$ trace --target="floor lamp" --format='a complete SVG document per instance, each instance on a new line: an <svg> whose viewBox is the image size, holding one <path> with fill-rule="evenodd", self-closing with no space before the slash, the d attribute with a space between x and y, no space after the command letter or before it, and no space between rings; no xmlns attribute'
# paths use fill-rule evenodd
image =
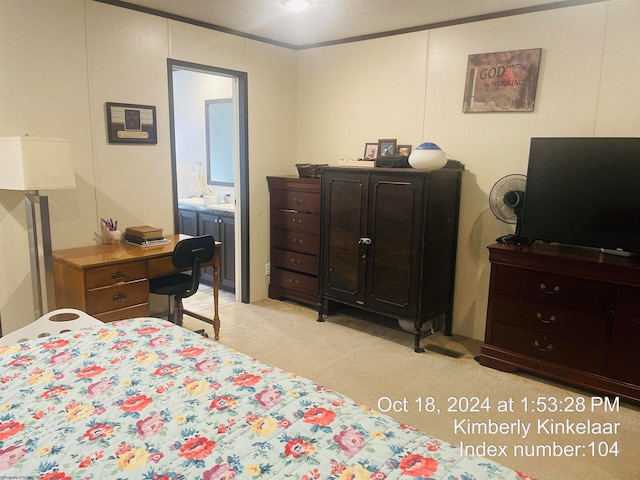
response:
<svg viewBox="0 0 640 480"><path fill-rule="evenodd" d="M71 142L63 139L23 136L0 138L0 190L15 190L25 192L25 204L27 216L27 227L29 242L31 273L35 319L55 308L55 295L48 196L40 194L39 190L64 189L75 188L75 169L71 154Z"/></svg>

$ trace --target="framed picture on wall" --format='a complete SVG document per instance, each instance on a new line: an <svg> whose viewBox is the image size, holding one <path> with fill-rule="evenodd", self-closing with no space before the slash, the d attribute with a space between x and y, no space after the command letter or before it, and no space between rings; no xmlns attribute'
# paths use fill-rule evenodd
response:
<svg viewBox="0 0 640 480"><path fill-rule="evenodd" d="M397 139L378 139L378 157L383 157L395 155L396 149Z"/></svg>
<svg viewBox="0 0 640 480"><path fill-rule="evenodd" d="M365 143L365 147L363 157L364 160L374 160L377 158L378 154L378 143L368 142L369 143Z"/></svg>
<svg viewBox="0 0 640 480"><path fill-rule="evenodd" d="M488 112L534 112L541 54L541 48L534 49L475 54L469 55L468 60L463 105L463 113Z"/></svg>
<svg viewBox="0 0 640 480"><path fill-rule="evenodd" d="M106 102L106 109L108 142L114 144L157 144L156 116L156 110L154 106Z"/></svg>

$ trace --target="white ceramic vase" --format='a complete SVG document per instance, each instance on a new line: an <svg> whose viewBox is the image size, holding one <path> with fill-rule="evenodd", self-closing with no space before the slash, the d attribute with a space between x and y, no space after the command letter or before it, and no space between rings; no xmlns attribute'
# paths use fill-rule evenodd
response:
<svg viewBox="0 0 640 480"><path fill-rule="evenodd" d="M441 168L445 166L447 162L446 154L442 151L438 145L430 142L425 142L418 146L409 156L408 161L412 168L424 170L432 170Z"/></svg>

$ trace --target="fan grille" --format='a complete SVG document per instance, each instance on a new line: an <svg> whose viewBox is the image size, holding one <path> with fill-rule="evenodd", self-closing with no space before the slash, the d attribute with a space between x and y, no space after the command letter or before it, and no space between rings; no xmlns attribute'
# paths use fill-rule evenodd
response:
<svg viewBox="0 0 640 480"><path fill-rule="evenodd" d="M518 218L514 209L505 203L504 196L510 192L524 192L526 184L526 176L519 174L510 174L499 179L492 188L489 197L489 202L492 213L500 220L509 224L516 224Z"/></svg>

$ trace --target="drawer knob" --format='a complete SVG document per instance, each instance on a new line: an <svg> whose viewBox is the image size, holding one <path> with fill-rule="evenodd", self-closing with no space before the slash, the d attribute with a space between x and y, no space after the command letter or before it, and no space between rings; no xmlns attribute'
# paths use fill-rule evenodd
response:
<svg viewBox="0 0 640 480"><path fill-rule="evenodd" d="M534 347L535 347L539 350L544 352L547 351L552 351L553 349L553 345L551 344L549 344L545 347L541 347L540 341L536 340L533 343Z"/></svg>
<svg viewBox="0 0 640 480"><path fill-rule="evenodd" d="M126 274L122 271L117 271L112 273L112 278L117 281L121 281L124 279L125 275Z"/></svg>
<svg viewBox="0 0 640 480"><path fill-rule="evenodd" d="M293 218L292 220L293 224L296 224L294 225L300 226L302 222L302 220L301 219Z"/></svg>
<svg viewBox="0 0 640 480"><path fill-rule="evenodd" d="M112 300L118 302L120 302L127 298L127 294L123 292L116 293L118 294L113 295Z"/></svg>
<svg viewBox="0 0 640 480"><path fill-rule="evenodd" d="M291 278L290 277L289 282L290 284L294 285L298 285L299 283L299 281Z"/></svg>
<svg viewBox="0 0 640 480"><path fill-rule="evenodd" d="M302 239L299 239L294 237L292 240L293 243L298 245L302 245Z"/></svg>
<svg viewBox="0 0 640 480"><path fill-rule="evenodd" d="M552 290L547 289L547 288L546 284L542 283L541 283L539 288L543 291L548 294L555 294L560 292L560 287L558 286L554 286Z"/></svg>
<svg viewBox="0 0 640 480"><path fill-rule="evenodd" d="M303 199L297 198L298 197L293 197L293 202L298 205L302 205L303 203Z"/></svg>
<svg viewBox="0 0 640 480"><path fill-rule="evenodd" d="M300 265L301 263L301 261L299 259L291 258L291 263L294 265Z"/></svg>

